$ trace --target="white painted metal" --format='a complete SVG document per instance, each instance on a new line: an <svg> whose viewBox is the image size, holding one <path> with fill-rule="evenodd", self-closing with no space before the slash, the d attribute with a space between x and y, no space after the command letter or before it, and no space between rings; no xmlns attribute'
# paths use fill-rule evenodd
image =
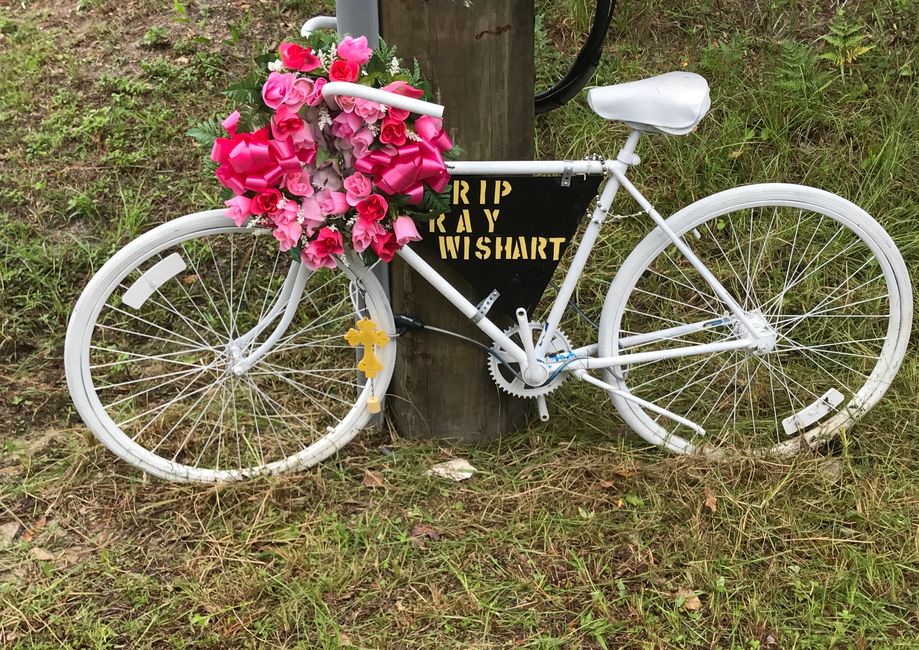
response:
<svg viewBox="0 0 919 650"><path fill-rule="evenodd" d="M360 98L419 114L441 118L445 107L437 104L407 97L379 89L354 83L336 81L325 84L322 89L323 97L329 100L336 96L341 95Z"/></svg>
<svg viewBox="0 0 919 650"><path fill-rule="evenodd" d="M382 397L391 378L397 342L393 340L377 352L385 369L356 396L353 408L327 435L287 458L258 467L214 470L186 465L160 457L141 446L124 433L109 416L96 394L89 362L89 352L96 320L109 297L132 270L158 253L193 237L234 232L254 236L253 230L234 226L223 210L213 210L185 216L166 223L137 238L115 254L94 276L78 300L68 326L64 354L64 363L68 387L77 410L87 426L102 444L128 463L154 476L175 481L202 482L225 482L238 480L258 474L276 474L314 465L342 448L368 422L367 400L372 396ZM341 269L357 278L364 291L367 313L388 333L395 329L390 307L376 279L363 267Z"/></svg>
<svg viewBox="0 0 919 650"><path fill-rule="evenodd" d="M734 188L703 199L679 211L667 220L668 229L683 236L722 215L764 206L779 206L817 212L852 231L874 255L887 284L890 316L883 348L873 371L852 399L832 416L792 439L756 452L782 456L789 455L832 437L842 428L849 426L881 399L894 377L905 355L912 319L912 291L906 266L894 243L880 225L862 209L839 196L810 187L782 184L764 184ZM601 357L616 355L619 349L619 326L628 297L647 265L672 243L672 239L659 227L643 239L623 263L608 291L600 322L599 353ZM693 443L660 426L641 408L616 394L610 394L611 399L625 422L644 439L678 453L699 451ZM618 389L629 390L628 377L616 377L610 372L607 377ZM705 451L717 455L718 450Z"/></svg>
<svg viewBox="0 0 919 650"><path fill-rule="evenodd" d="M301 36L307 37L313 32L322 29L328 29L333 30L337 29L337 19L333 16L315 16L306 21L302 26L300 32Z"/></svg>
<svg viewBox="0 0 919 650"><path fill-rule="evenodd" d="M447 161L446 165L449 172L454 175L541 175L562 175L569 167L572 174L602 175L608 172L608 168L612 161L592 160L579 160L575 161Z"/></svg>
<svg viewBox="0 0 919 650"><path fill-rule="evenodd" d="M836 388L831 388L822 396L804 409L783 419L782 424L785 433L790 436L804 430L834 410L844 401L844 396Z"/></svg>
<svg viewBox="0 0 919 650"><path fill-rule="evenodd" d="M175 253L160 261L148 270L127 289L122 296L122 302L135 310L140 309L149 297L161 286L170 279L185 270L186 266L184 259L180 254Z"/></svg>

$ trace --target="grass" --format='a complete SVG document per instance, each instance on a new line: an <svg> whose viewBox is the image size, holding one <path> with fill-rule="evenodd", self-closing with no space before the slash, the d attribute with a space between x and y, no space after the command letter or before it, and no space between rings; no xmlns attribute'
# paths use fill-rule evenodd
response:
<svg viewBox="0 0 919 650"><path fill-rule="evenodd" d="M919 372L915 343L887 397L859 427L828 448L786 463L742 461L721 466L667 455L636 442L610 412L597 416L596 394L566 384L548 426L532 426L483 449L401 440L388 431L366 434L333 460L301 475L207 489L149 482L94 443L75 415L63 385L60 358L68 312L91 273L125 242L159 222L215 204L217 187L183 133L191 123L222 110L213 97L259 48L325 7L319 2L195 4L84 0L78 3L5 3L0 18L0 413L0 523L15 539L0 542L0 646L15 648L196 647L857 648L916 647L919 636ZM877 217L893 236L915 278L919 270L916 86L917 6L907 0L837 3L788 1L671 3L646 0L622 4L596 82L611 83L680 67L701 72L712 83L714 106L696 135L643 140L635 181L663 213L734 184L778 180L813 184L848 196ZM539 156L563 158L616 150L626 131L598 120L580 100L539 120ZM587 2L540 3L540 81L545 84L574 52ZM595 272L578 292L585 305L603 296L618 262L648 227L635 217L609 228ZM481 472L464 484L449 484L423 476L432 463L466 456ZM381 473L385 484L372 489L361 484L366 472ZM846 63L852 50L874 46Z"/></svg>

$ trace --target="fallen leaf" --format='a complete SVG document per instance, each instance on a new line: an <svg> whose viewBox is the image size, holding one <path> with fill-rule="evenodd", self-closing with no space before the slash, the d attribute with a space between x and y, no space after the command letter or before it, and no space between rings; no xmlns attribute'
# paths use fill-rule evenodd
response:
<svg viewBox="0 0 919 650"><path fill-rule="evenodd" d="M703 505L709 509L713 513L717 511L717 497L706 487L704 492L704 496Z"/></svg>
<svg viewBox="0 0 919 650"><path fill-rule="evenodd" d="M50 561L54 559L54 555L46 550L39 547L33 547L31 550L31 554L36 560L45 561Z"/></svg>
<svg viewBox="0 0 919 650"><path fill-rule="evenodd" d="M681 602L684 608L691 611L699 610L703 605L694 591L680 587L676 593L678 606Z"/></svg>
<svg viewBox="0 0 919 650"><path fill-rule="evenodd" d="M428 538L434 541L439 540L441 536L439 532L429 525L421 522L417 522L410 528L410 537L422 543L424 538Z"/></svg>
<svg viewBox="0 0 919 650"><path fill-rule="evenodd" d="M20 527L17 522L8 522L0 526L0 543L7 544L12 542L15 538L19 531Z"/></svg>
<svg viewBox="0 0 919 650"><path fill-rule="evenodd" d="M435 465L426 471L426 475L431 475L436 476L457 482L469 479L477 470L466 459L454 459Z"/></svg>
<svg viewBox="0 0 919 650"><path fill-rule="evenodd" d="M602 480L597 484L602 488L607 489L611 488L615 486L615 482L614 481L606 480Z"/></svg>
<svg viewBox="0 0 919 650"><path fill-rule="evenodd" d="M30 542L34 539L34 534L31 530L27 530L22 533L21 538L22 540L26 542Z"/></svg>
<svg viewBox="0 0 919 650"><path fill-rule="evenodd" d="M363 486L371 489L385 486L385 481L383 475L380 473L365 470L364 477L362 481Z"/></svg>

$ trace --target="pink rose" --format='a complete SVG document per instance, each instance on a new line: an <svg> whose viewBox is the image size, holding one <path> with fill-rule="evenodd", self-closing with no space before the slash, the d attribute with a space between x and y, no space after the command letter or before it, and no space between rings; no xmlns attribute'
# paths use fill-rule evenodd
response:
<svg viewBox="0 0 919 650"><path fill-rule="evenodd" d="M359 215L363 218L370 221L380 221L385 217L388 210L388 203L380 194L371 194L357 203L356 208Z"/></svg>
<svg viewBox="0 0 919 650"><path fill-rule="evenodd" d="M340 232L324 226L318 233L315 239L301 251L301 259L306 266L312 270L316 270L323 267L336 268L336 261L333 256L343 254L343 244Z"/></svg>
<svg viewBox="0 0 919 650"><path fill-rule="evenodd" d="M317 106L324 100L321 92L323 87L327 82L325 78L320 77L313 82L312 90L306 99L306 103L310 106Z"/></svg>
<svg viewBox="0 0 919 650"><path fill-rule="evenodd" d="M251 214L251 206L252 200L244 195L236 195L231 199L224 202L227 207L227 212L226 216L233 220L237 226L242 226Z"/></svg>
<svg viewBox="0 0 919 650"><path fill-rule="evenodd" d="M371 247L374 253L384 262L391 262L399 246L393 233L384 231L385 235L379 237L371 242Z"/></svg>
<svg viewBox="0 0 919 650"><path fill-rule="evenodd" d="M333 99L340 109L346 113L353 113L355 106L356 98L348 95L338 95Z"/></svg>
<svg viewBox="0 0 919 650"><path fill-rule="evenodd" d="M303 226L307 236L311 237L316 230L325 224L325 218L322 214L318 201L314 198L308 198L303 200L301 208L301 214L303 218Z"/></svg>
<svg viewBox="0 0 919 650"><path fill-rule="evenodd" d="M353 247L356 252L362 252L368 248L374 240L385 237L386 233L385 229L377 222L373 221L369 221L359 218L352 228L352 243Z"/></svg>
<svg viewBox="0 0 919 650"><path fill-rule="evenodd" d="M284 104L294 111L299 111L302 106L307 103L307 99L313 91L314 84L313 80L305 77L301 77L296 79L292 84L284 100Z"/></svg>
<svg viewBox="0 0 919 650"><path fill-rule="evenodd" d="M406 141L406 128L404 122L387 117L383 121L380 131L379 138L382 143L392 144L398 146L404 145Z"/></svg>
<svg viewBox="0 0 919 650"><path fill-rule="evenodd" d="M402 80L397 80L383 87L382 90L404 96L416 99L422 98L424 94L423 90L414 87Z"/></svg>
<svg viewBox="0 0 919 650"><path fill-rule="evenodd" d="M393 223L393 233L396 239L398 246L403 246L412 241L420 241L421 237L418 232L414 220L407 216L399 216Z"/></svg>
<svg viewBox="0 0 919 650"><path fill-rule="evenodd" d="M353 150L355 157L360 158L366 157L370 152L370 146L374 141L374 136L370 130L365 127L352 136L350 143L353 148Z"/></svg>
<svg viewBox="0 0 919 650"><path fill-rule="evenodd" d="M383 117L385 113L379 103L358 98L354 98L354 112L359 116L368 124L373 124Z"/></svg>
<svg viewBox="0 0 919 650"><path fill-rule="evenodd" d="M344 179L343 185L346 191L346 197L347 203L351 206L355 206L364 198L370 195L372 188L372 184L370 178L359 172L356 172Z"/></svg>
<svg viewBox="0 0 919 650"><path fill-rule="evenodd" d="M367 44L367 38L364 36L360 36L356 39L346 36L337 47L337 53L339 57L355 64L362 65L368 62L372 55L372 51Z"/></svg>
<svg viewBox="0 0 919 650"><path fill-rule="evenodd" d="M316 197L322 214L326 216L333 215L340 215L346 213L349 208L346 198L346 194L326 189L317 193Z"/></svg>
<svg viewBox="0 0 919 650"><path fill-rule="evenodd" d="M286 42L282 42L279 47L279 51L282 63L289 69L303 72L307 72L313 70L321 65L319 58L315 55L310 47L305 48L294 43Z"/></svg>
<svg viewBox="0 0 919 650"><path fill-rule="evenodd" d="M275 228L272 233L279 243L279 249L282 251L287 251L298 243L302 234L302 227L297 218L297 214L299 210L299 206L296 201L287 200L283 208L275 215L272 218L275 224Z"/></svg>
<svg viewBox="0 0 919 650"><path fill-rule="evenodd" d="M269 107L276 110L284 101L296 78L294 74L288 73L271 72L262 88L262 97L265 104Z"/></svg>
<svg viewBox="0 0 919 650"><path fill-rule="evenodd" d="M281 193L276 188L268 188L259 193L253 200L251 204L252 212L256 214L265 214L272 215L279 211L278 204L284 199Z"/></svg>
<svg viewBox="0 0 919 650"><path fill-rule="evenodd" d="M295 144L302 144L308 146L313 144L313 139L312 134L307 125L297 113L286 106L281 105L271 119L271 132L275 139L280 140L290 139Z"/></svg>
<svg viewBox="0 0 919 650"><path fill-rule="evenodd" d="M382 88L383 90L414 99L419 99L423 97L425 91L413 87L404 81L399 80L393 82ZM403 121L410 115L407 110L390 107L387 112L387 115L394 120L399 121Z"/></svg>
<svg viewBox="0 0 919 650"><path fill-rule="evenodd" d="M314 193L314 189L311 183L309 173L306 169L298 173L290 173L285 176L285 186L288 192L295 195L303 197L311 197Z"/></svg>
<svg viewBox="0 0 919 650"><path fill-rule="evenodd" d="M334 136L349 141L354 134L362 127L363 123L359 116L352 113L342 112L332 120L331 131Z"/></svg>
<svg viewBox="0 0 919 650"><path fill-rule="evenodd" d="M331 65L329 69L329 80L336 81L353 82L357 80L360 72L360 66L356 63L351 61L347 61L343 59L336 59Z"/></svg>

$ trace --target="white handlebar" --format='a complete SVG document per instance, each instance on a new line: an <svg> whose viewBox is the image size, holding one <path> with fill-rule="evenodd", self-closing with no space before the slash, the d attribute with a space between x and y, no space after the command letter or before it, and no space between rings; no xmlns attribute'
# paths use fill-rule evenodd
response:
<svg viewBox="0 0 919 650"><path fill-rule="evenodd" d="M386 91L358 84L346 82L331 82L324 85L322 89L323 97L327 99L340 95L350 96L384 104L396 108L406 110L410 112L439 118L443 116L444 107L441 105L417 99L407 97Z"/></svg>
<svg viewBox="0 0 919 650"><path fill-rule="evenodd" d="M306 21L301 28L300 33L302 37L308 37L314 31L322 29L337 29L337 18L334 16L316 16Z"/></svg>

